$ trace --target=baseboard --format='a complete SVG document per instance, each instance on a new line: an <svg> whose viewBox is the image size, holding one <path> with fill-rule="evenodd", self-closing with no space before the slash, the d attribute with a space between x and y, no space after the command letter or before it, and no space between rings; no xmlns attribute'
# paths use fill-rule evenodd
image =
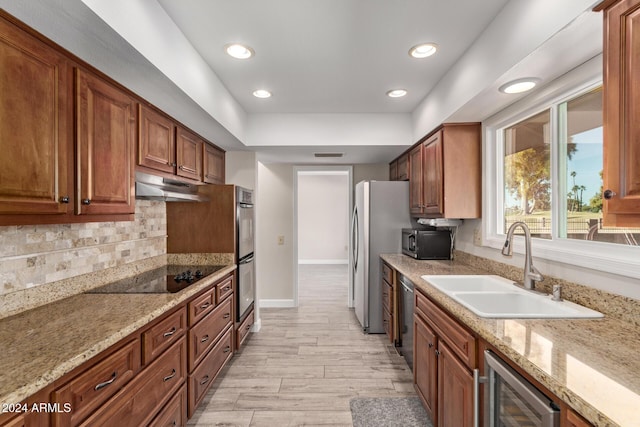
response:
<svg viewBox="0 0 640 427"><path fill-rule="evenodd" d="M259 302L259 308L290 308L295 307L294 299L260 299Z"/></svg>
<svg viewBox="0 0 640 427"><path fill-rule="evenodd" d="M348 264L348 259L299 259L297 264L344 264L344 265Z"/></svg>

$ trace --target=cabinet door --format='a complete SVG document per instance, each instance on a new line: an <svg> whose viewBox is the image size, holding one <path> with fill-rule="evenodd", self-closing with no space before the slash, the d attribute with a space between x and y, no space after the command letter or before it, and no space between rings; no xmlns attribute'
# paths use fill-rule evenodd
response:
<svg viewBox="0 0 640 427"><path fill-rule="evenodd" d="M183 177L199 181L202 181L202 159L203 141L195 135L183 128L177 126L176 131L176 155L177 167L176 174Z"/></svg>
<svg viewBox="0 0 640 427"><path fill-rule="evenodd" d="M0 148L0 214L62 214L67 212L73 189L72 148L72 81L71 69L64 58L46 45L22 31L4 19L0 19Z"/></svg>
<svg viewBox="0 0 640 427"><path fill-rule="evenodd" d="M409 180L409 154L403 154L397 161L397 174L396 179L402 181Z"/></svg>
<svg viewBox="0 0 640 427"><path fill-rule="evenodd" d="M437 425L440 427L472 427L473 423L473 377L471 372L462 364L442 341L438 341L438 420Z"/></svg>
<svg viewBox="0 0 640 427"><path fill-rule="evenodd" d="M175 171L176 162L175 157L175 139L174 124L171 119L146 106L140 105L139 108L138 156L137 161L138 165L147 167L173 174Z"/></svg>
<svg viewBox="0 0 640 427"><path fill-rule="evenodd" d="M414 314L414 381L417 392L423 402L424 406L434 425L437 425L437 416L436 412L438 399L437 394L438 379L437 376L437 360L435 352L437 348L437 339L435 334L431 328L418 316Z"/></svg>
<svg viewBox="0 0 640 427"><path fill-rule="evenodd" d="M130 96L96 76L77 69L76 89L77 105L76 123L77 129L77 148L78 175L76 209L76 214L134 214L134 164L133 160L136 123L135 112L135 102Z"/></svg>
<svg viewBox="0 0 640 427"><path fill-rule="evenodd" d="M215 184L225 184L225 153L212 145L205 143L204 146L204 161L203 165L204 173L204 182Z"/></svg>
<svg viewBox="0 0 640 427"><path fill-rule="evenodd" d="M567 408L564 419L563 427L592 427L592 425L577 414L571 409Z"/></svg>
<svg viewBox="0 0 640 427"><path fill-rule="evenodd" d="M442 168L443 162L442 139L442 131L439 131L423 143L422 154L423 152L423 203L424 205L423 212L432 216L443 216L443 172Z"/></svg>
<svg viewBox="0 0 640 427"><path fill-rule="evenodd" d="M398 164L397 160L395 160L389 164L389 179L390 181L394 181L398 180L398 174L397 176L398 171L397 166L398 168Z"/></svg>
<svg viewBox="0 0 640 427"><path fill-rule="evenodd" d="M409 180L410 184L410 210L411 214L423 214L423 173L422 150L422 145L419 145L410 151L409 156L409 166L410 176Z"/></svg>
<svg viewBox="0 0 640 427"><path fill-rule="evenodd" d="M604 224L614 226L640 226L640 149L640 2L636 0L624 0L616 3L605 11L604 52L604 151L603 189L616 193L612 197L604 200Z"/></svg>

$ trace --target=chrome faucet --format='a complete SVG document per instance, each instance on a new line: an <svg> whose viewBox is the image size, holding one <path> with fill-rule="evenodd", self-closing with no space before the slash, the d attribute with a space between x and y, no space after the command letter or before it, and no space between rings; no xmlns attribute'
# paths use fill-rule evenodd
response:
<svg viewBox="0 0 640 427"><path fill-rule="evenodd" d="M535 290L535 282L542 281L545 279L544 278L534 265L533 267L531 249L531 237L529 227L523 222L519 221L513 223L508 229L505 243L501 253L505 256L512 256L513 252L512 245L514 231L518 226L521 227L524 232L525 242L525 260L523 284L526 290Z"/></svg>

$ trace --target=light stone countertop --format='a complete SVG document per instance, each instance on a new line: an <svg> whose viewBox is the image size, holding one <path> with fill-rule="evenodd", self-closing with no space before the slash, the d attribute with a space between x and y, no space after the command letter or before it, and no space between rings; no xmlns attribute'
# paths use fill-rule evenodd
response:
<svg viewBox="0 0 640 427"><path fill-rule="evenodd" d="M624 307L604 307L605 317L601 319L576 320L558 319L491 319L479 317L422 279L422 275L477 274L497 274L492 271L458 261L418 261L401 254L383 254L381 258L410 280L418 288L430 297L466 326L499 350L529 374L596 426L640 426L640 337L637 325L605 313L610 310L624 311Z"/></svg>
<svg viewBox="0 0 640 427"><path fill-rule="evenodd" d="M179 292L172 294L80 294L64 299L0 320L0 342L3 367L0 371L0 404L18 403L55 381L81 364L190 298L213 283L236 269L235 264L229 265Z"/></svg>

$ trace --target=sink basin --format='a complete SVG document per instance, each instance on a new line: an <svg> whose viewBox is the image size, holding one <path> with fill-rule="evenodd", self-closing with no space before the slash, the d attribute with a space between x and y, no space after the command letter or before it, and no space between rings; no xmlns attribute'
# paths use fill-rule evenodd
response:
<svg viewBox="0 0 640 427"><path fill-rule="evenodd" d="M441 276L435 275L424 275L423 279L461 304L479 316L489 318L597 318L604 317L601 313L568 301L553 301L550 296L526 290L514 285L513 281L498 276L488 275Z"/></svg>
<svg viewBox="0 0 640 427"><path fill-rule="evenodd" d="M470 292L503 291L510 292L517 289L512 281L502 277L494 275L424 275L422 278L441 291L448 294L452 292Z"/></svg>

